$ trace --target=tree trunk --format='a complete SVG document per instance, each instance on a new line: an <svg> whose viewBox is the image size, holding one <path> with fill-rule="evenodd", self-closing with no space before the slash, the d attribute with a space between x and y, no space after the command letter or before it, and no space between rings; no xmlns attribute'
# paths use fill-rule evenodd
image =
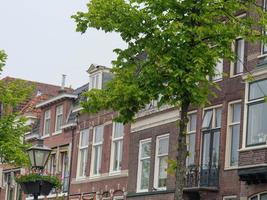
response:
<svg viewBox="0 0 267 200"><path fill-rule="evenodd" d="M190 102L184 99L181 105L180 118L180 119L178 123L178 130L179 130L177 138L177 147L176 158L177 166L175 175L176 180L175 187L175 192L174 199L177 200L183 200L183 190L185 185L186 171L186 162L187 152L186 135L188 119L187 115Z"/></svg>

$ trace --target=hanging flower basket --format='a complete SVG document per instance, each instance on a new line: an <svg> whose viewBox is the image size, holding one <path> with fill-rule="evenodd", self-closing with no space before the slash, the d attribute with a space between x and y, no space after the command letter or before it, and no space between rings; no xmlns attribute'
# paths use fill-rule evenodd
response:
<svg viewBox="0 0 267 200"><path fill-rule="evenodd" d="M60 189L62 184L61 183L59 179L55 176L45 175L33 173L29 173L31 174L24 175L20 175L15 178L16 182L20 184L22 189L25 194L31 194L48 195L52 189L53 188Z"/></svg>

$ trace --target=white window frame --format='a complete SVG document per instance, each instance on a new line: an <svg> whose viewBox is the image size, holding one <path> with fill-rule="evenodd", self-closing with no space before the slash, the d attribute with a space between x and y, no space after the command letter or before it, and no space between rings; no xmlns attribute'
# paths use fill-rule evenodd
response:
<svg viewBox="0 0 267 200"><path fill-rule="evenodd" d="M102 89L102 88L103 72L95 72L97 73L90 74L89 79L89 90L94 89ZM98 81L95 80L97 80L96 78L98 75ZM93 80L94 82L92 85ZM96 86L97 84L97 88Z"/></svg>
<svg viewBox="0 0 267 200"><path fill-rule="evenodd" d="M194 130L190 130L190 118L187 125L187 130L186 141L189 148L190 143L189 145L189 136L193 134L195 134L195 141L196 143L196 139L197 123L197 111L190 111L192 112L188 112L188 117L191 115L196 115L196 129ZM189 163L188 158L190 156L191 156L190 154L188 157L187 155L186 164L187 168L188 166L188 161ZM195 163L195 159L194 157L194 161Z"/></svg>
<svg viewBox="0 0 267 200"><path fill-rule="evenodd" d="M141 189L141 173L142 167L141 156L142 144L149 143L151 144L152 139L150 138L142 140L139 141L139 150L138 163L137 178L137 192L148 192L149 187L148 189ZM148 157L142 158L142 160L146 159L150 159L151 161L151 155ZM150 147L151 149L151 145ZM151 166L151 163L150 164Z"/></svg>
<svg viewBox="0 0 267 200"><path fill-rule="evenodd" d="M255 194L248 198L250 200L255 197L257 196L257 200L260 200L260 195L265 194L267 194L267 191L262 192L257 194Z"/></svg>
<svg viewBox="0 0 267 200"><path fill-rule="evenodd" d="M230 67L230 77L234 77L242 75L244 73L244 69L245 65L244 67L245 62L244 64L245 58L245 40L243 38L239 37L238 36L232 44L232 49L236 54L236 41L239 40L243 40L243 44L242 59L241 58L242 64L242 68L243 66L242 72L238 73L235 74L235 70L236 64L237 61L233 62L231 62Z"/></svg>
<svg viewBox="0 0 267 200"><path fill-rule="evenodd" d="M93 139L92 146L91 167L90 176L92 177L96 177L101 175L101 174L102 160L103 157L102 156L103 151L104 129L104 125L98 125L100 126L95 126L93 129ZM97 147L101 147L101 152L97 155L101 158L99 159L100 158L96 159L100 162L97 164L97 168L99 168L99 172L96 174L94 174L94 171L95 159L96 161L95 156L95 150ZM96 130L96 128L100 128L98 127L102 127L103 132L102 133L102 140L99 142L95 142Z"/></svg>
<svg viewBox="0 0 267 200"><path fill-rule="evenodd" d="M230 169L234 169L238 168L238 164L237 166L231 166L230 164L231 160L231 154L232 136L231 127L239 124L241 130L241 126L242 108L242 101L240 100L235 100L237 101L232 101L228 103L228 107L227 122L227 127L226 140L225 157L225 170ZM238 122L232 122L232 106L235 104L239 104L241 105L240 116L240 121ZM239 147L241 141L239 139ZM240 131L239 135L241 133ZM241 137L238 138L241 139Z"/></svg>
<svg viewBox="0 0 267 200"><path fill-rule="evenodd" d="M169 143L169 134L165 134L163 135L157 136L156 143L155 161L154 168L154 188L158 189L159 190L165 190L167 189L166 185L165 187L159 187L158 185L159 165L159 157L161 157L168 156L169 152L169 148L168 151L166 154L159 155L158 149L159 145L159 141L160 139L164 139L167 138L168 140L168 145Z"/></svg>
<svg viewBox="0 0 267 200"><path fill-rule="evenodd" d="M47 137L51 134L51 110L49 109L45 111L44 114L44 118L43 133L43 137ZM47 120L50 120L49 123L49 132L48 133L44 132L47 130L46 129ZM48 113L50 114L47 114ZM49 116L46 116L47 115Z"/></svg>
<svg viewBox="0 0 267 200"><path fill-rule="evenodd" d="M61 127L63 124L63 115L64 117L63 112L63 105L58 105L60 106L56 106L56 111L55 120L56 118L55 123L55 128L54 132L55 130L54 134L57 134L62 132ZM61 114L62 118L62 119L60 128L57 130L57 126L59 122L58 121L58 116L60 116Z"/></svg>
<svg viewBox="0 0 267 200"><path fill-rule="evenodd" d="M81 151L87 149L87 158L86 162L84 163L88 163L89 149L90 132L89 129L84 129L80 131L79 141L78 152L78 153L77 170L75 171L77 171L76 176L79 180L80 179L86 178L86 164L85 164L84 169L83 175L81 176L80 177L80 172L81 156ZM81 143L82 135L83 134L85 133L88 132L88 139L87 144L86 144L83 146L81 146L82 142Z"/></svg>
<svg viewBox="0 0 267 200"><path fill-rule="evenodd" d="M124 200L124 197L122 196L115 196L114 195L113 200Z"/></svg>
<svg viewBox="0 0 267 200"><path fill-rule="evenodd" d="M115 122L113 122L112 133L112 137L111 152L110 161L111 159L110 164L110 173L120 173L121 171L121 169L118 169L118 168L114 170L113 168L115 160L114 156L115 150L115 143L120 142L121 142L121 145L117 153L118 155L116 156L120 156L123 157L123 142L124 132L124 128L123 124ZM123 127L123 131L122 136L115 138L116 124L121 124ZM122 160L121 161L122 163Z"/></svg>

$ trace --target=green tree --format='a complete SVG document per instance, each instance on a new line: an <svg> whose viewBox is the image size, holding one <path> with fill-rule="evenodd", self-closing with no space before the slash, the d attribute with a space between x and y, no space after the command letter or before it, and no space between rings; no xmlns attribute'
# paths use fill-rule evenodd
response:
<svg viewBox="0 0 267 200"><path fill-rule="evenodd" d="M152 0L91 0L87 5L89 11L76 13L73 17L77 24L77 31L84 33L90 27L109 32L117 32L128 45L126 49L114 49L118 56L116 61L113 61L113 67L114 79L102 90L92 90L86 94L88 101L82 104L86 112L95 113L102 109L112 109L118 112L117 120L124 122L129 122L133 120L136 113L152 100L157 99L161 96L159 105L166 104L177 106L180 110L180 120L178 121L176 162L175 167L176 184L175 191L175 200L183 200L183 190L185 182L187 149L186 142L186 128L188 120L187 115L190 106L203 106L214 93L211 87L219 89L217 85L207 79L217 74L215 69L216 63L221 59L226 59L234 61L236 57L235 53L231 47L233 42L237 37L241 37L250 42L266 41L266 36L260 33L265 30L266 20L266 14L261 6L257 5L256 0ZM242 17L237 17L237 15L248 13Z"/></svg>
<svg viewBox="0 0 267 200"><path fill-rule="evenodd" d="M9 80L9 81L2 79L0 82L0 99L1 105L0 128L0 159L5 163L21 166L22 165L26 165L28 162L28 158L25 151L28 146L23 140L23 136L29 129L29 127L25 125L25 118L21 117L21 113L18 111L16 111L19 105L28 99L32 93L33 87L34 86L22 80ZM0 51L0 73L4 67L7 56L4 51Z"/></svg>

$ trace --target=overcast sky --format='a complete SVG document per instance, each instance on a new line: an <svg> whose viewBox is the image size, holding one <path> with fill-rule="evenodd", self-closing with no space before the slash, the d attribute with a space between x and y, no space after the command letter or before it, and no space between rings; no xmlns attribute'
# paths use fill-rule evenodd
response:
<svg viewBox="0 0 267 200"><path fill-rule="evenodd" d="M91 63L93 63L110 66L111 60L115 60L115 55L112 50L116 48L123 48L125 45L117 34L107 34L90 28L83 36L79 33L75 32L75 22L69 17L77 11L82 11L86 10L86 3L90 0L0 0L0 49L4 49L8 55L8 60L1 77L9 76L53 84L61 84L61 74L67 74L66 86L78 87L87 82L88 78L86 71Z"/></svg>

